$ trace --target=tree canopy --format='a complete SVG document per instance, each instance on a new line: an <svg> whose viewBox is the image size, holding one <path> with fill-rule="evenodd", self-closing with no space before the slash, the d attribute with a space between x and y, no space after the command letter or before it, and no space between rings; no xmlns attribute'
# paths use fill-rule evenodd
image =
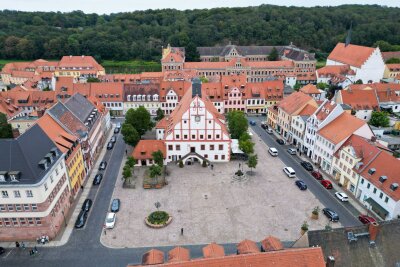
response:
<svg viewBox="0 0 400 267"><path fill-rule="evenodd" d="M158 121L162 120L163 119L165 115L164 116L164 111L160 108L158 108L156 112L156 115L155 120Z"/></svg>
<svg viewBox="0 0 400 267"><path fill-rule="evenodd" d="M152 122L150 113L142 106L138 107L140 108L134 109L129 109L126 114L125 119L125 123L128 124L132 125L137 131L141 138L142 134L143 135L154 126L153 122Z"/></svg>
<svg viewBox="0 0 400 267"><path fill-rule="evenodd" d="M241 111L232 111L227 114L228 126L231 136L231 138L235 139L239 139L242 135L243 133L247 132L248 126L248 122L246 118L244 113Z"/></svg>
<svg viewBox="0 0 400 267"><path fill-rule="evenodd" d="M255 169L258 163L258 157L255 153L254 155L250 155L247 162L248 167L251 169L251 173L254 167Z"/></svg>
<svg viewBox="0 0 400 267"><path fill-rule="evenodd" d="M279 55L277 49L274 47L273 47L270 54L268 56L268 60L271 61L275 61L279 60Z"/></svg>
<svg viewBox="0 0 400 267"><path fill-rule="evenodd" d="M128 123L124 123L122 126L121 132L123 136L123 138L126 144L128 144L132 146L134 146L139 142L140 138L140 136L136 129L130 124Z"/></svg>
<svg viewBox="0 0 400 267"><path fill-rule="evenodd" d="M282 45L291 43L316 53L317 58L330 52L339 41L344 41L348 27L353 21L352 43L366 46L382 45L384 49L395 49L400 42L400 28L398 24L399 8L374 5L346 5L331 7L292 7L266 5L252 7L201 9L180 11L172 9L137 11L133 12L105 14L86 14L81 11L74 11L66 13L56 12L27 12L6 10L0 11L0 58L11 59L35 59L40 58L57 59L65 55L93 55L97 59L129 60L134 59L153 60L158 61L161 56L161 48L169 43L173 46L185 47L188 51L188 58L196 59L197 55L193 47L204 46L225 45L230 41L238 45ZM383 40L388 43L376 43Z"/></svg>
<svg viewBox="0 0 400 267"><path fill-rule="evenodd" d="M12 132L12 128L10 124L7 122L7 118L5 114L1 113L0 114L0 138L12 138L13 136Z"/></svg>
<svg viewBox="0 0 400 267"><path fill-rule="evenodd" d="M388 127L390 122L389 118L388 113L383 111L379 112L377 111L373 111L369 123L370 124L376 127Z"/></svg>
<svg viewBox="0 0 400 267"><path fill-rule="evenodd" d="M160 166L162 167L164 164L164 156L161 150L157 150L159 151L156 151L152 153L152 157L155 163Z"/></svg>

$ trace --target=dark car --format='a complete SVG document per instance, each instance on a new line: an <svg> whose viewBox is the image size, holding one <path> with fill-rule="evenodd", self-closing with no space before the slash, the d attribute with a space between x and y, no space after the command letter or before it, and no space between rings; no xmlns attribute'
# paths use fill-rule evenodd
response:
<svg viewBox="0 0 400 267"><path fill-rule="evenodd" d="M302 166L308 171L313 171L313 167L312 164L306 161L301 161L301 166Z"/></svg>
<svg viewBox="0 0 400 267"><path fill-rule="evenodd" d="M255 126L256 124L256 122L254 121L250 121L250 125Z"/></svg>
<svg viewBox="0 0 400 267"><path fill-rule="evenodd" d="M268 126L266 124L262 123L261 126L261 128L266 129L264 130L268 129Z"/></svg>
<svg viewBox="0 0 400 267"><path fill-rule="evenodd" d="M363 224L369 224L377 221L372 217L365 215L359 215L358 218Z"/></svg>
<svg viewBox="0 0 400 267"><path fill-rule="evenodd" d="M307 188L307 186L304 181L300 180L298 180L295 182L296 186L298 186L300 190L306 190Z"/></svg>
<svg viewBox="0 0 400 267"><path fill-rule="evenodd" d="M112 136L112 139L111 137L110 142L115 143L116 141L116 136Z"/></svg>
<svg viewBox="0 0 400 267"><path fill-rule="evenodd" d="M120 132L120 128L115 128L114 130L114 134L118 134Z"/></svg>
<svg viewBox="0 0 400 267"><path fill-rule="evenodd" d="M312 171L311 174L314 178L318 180L322 180L323 179L322 174L316 171Z"/></svg>
<svg viewBox="0 0 400 267"><path fill-rule="evenodd" d="M325 208L321 211L323 211L323 214L327 216L330 221L337 222L339 221L339 217L337 213L331 209L327 208Z"/></svg>
<svg viewBox="0 0 400 267"><path fill-rule="evenodd" d="M89 212L90 208L91 208L92 204L93 203L91 199L86 199L83 204L81 209L87 212Z"/></svg>
<svg viewBox="0 0 400 267"><path fill-rule="evenodd" d="M111 212L115 212L114 213L119 211L121 202L120 203L120 199L113 199L111 203Z"/></svg>
<svg viewBox="0 0 400 267"><path fill-rule="evenodd" d="M276 139L276 142L281 145L284 145L285 143L286 142L282 139Z"/></svg>
<svg viewBox="0 0 400 267"><path fill-rule="evenodd" d="M0 247L0 255L5 253L5 249L2 247Z"/></svg>
<svg viewBox="0 0 400 267"><path fill-rule="evenodd" d="M80 228L84 227L84 226L86 222L87 216L87 212L85 210L81 210L79 214L75 223L75 228Z"/></svg>
<svg viewBox="0 0 400 267"><path fill-rule="evenodd" d="M332 183L328 180L322 180L321 183L326 189L331 189L333 188Z"/></svg>
<svg viewBox="0 0 400 267"><path fill-rule="evenodd" d="M105 170L107 166L107 162L106 161L102 161L99 166L99 170Z"/></svg>
<svg viewBox="0 0 400 267"><path fill-rule="evenodd" d="M93 181L93 185L98 185L100 184L103 177L103 174L100 173L96 175Z"/></svg>
<svg viewBox="0 0 400 267"><path fill-rule="evenodd" d="M114 143L110 141L107 145L107 150L111 150L113 148L114 144Z"/></svg>

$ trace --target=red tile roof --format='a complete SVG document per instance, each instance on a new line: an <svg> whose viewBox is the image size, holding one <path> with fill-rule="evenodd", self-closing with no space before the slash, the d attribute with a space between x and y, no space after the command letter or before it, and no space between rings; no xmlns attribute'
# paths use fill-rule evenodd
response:
<svg viewBox="0 0 400 267"><path fill-rule="evenodd" d="M162 251L154 249L152 249L144 254L142 258L142 264L146 265L150 265L161 264L164 262L164 254Z"/></svg>
<svg viewBox="0 0 400 267"><path fill-rule="evenodd" d="M297 112L303 107L307 104L309 103L316 106L316 103L314 99L308 95L301 92L295 92L290 95L284 98L283 99L278 105L279 109L281 109L287 113L288 114L293 115L297 115L296 111Z"/></svg>
<svg viewBox="0 0 400 267"><path fill-rule="evenodd" d="M300 89L299 91L304 93L307 94L321 94L321 93L316 86L311 83L306 85L301 88Z"/></svg>
<svg viewBox="0 0 400 267"><path fill-rule="evenodd" d="M81 67L87 67L96 69L98 71L104 71L104 68L91 56L87 56L81 55L83 56L63 56L58 65L58 68L62 68Z"/></svg>
<svg viewBox="0 0 400 267"><path fill-rule="evenodd" d="M188 249L181 247L175 247L175 248L169 251L168 254L168 262L172 263L175 262L180 262L189 261L190 259L190 252Z"/></svg>
<svg viewBox="0 0 400 267"><path fill-rule="evenodd" d="M138 144L135 147L131 155L135 158L133 159L139 160L152 159L152 153L157 151L159 150L163 153L164 159L166 156L166 149L164 141L160 140L140 140Z"/></svg>
<svg viewBox="0 0 400 267"><path fill-rule="evenodd" d="M223 257L225 256L225 252L223 246L219 245L214 242L202 248L204 258L216 258Z"/></svg>
<svg viewBox="0 0 400 267"><path fill-rule="evenodd" d="M338 62L345 64L349 64L350 66L361 67L372 54L376 48L354 45L350 44L346 47L344 43L338 43L334 49L330 54L327 59L330 60Z"/></svg>
<svg viewBox="0 0 400 267"><path fill-rule="evenodd" d="M260 251L260 250L256 243L253 241L247 239L245 240L244 240L239 243L238 242L237 248L238 254L242 254L259 253Z"/></svg>
<svg viewBox="0 0 400 267"><path fill-rule="evenodd" d="M166 129L168 125L168 117L164 117L164 118L157 122L156 127L154 128L159 129Z"/></svg>
<svg viewBox="0 0 400 267"><path fill-rule="evenodd" d="M399 58L400 60L400 51L394 51L392 52L382 52L383 59L386 61L387 60L393 58Z"/></svg>
<svg viewBox="0 0 400 267"><path fill-rule="evenodd" d="M349 65L345 64L346 65L331 65L325 66L317 70L316 71L319 77L329 77L341 75L355 75L355 72L352 70L351 69Z"/></svg>
<svg viewBox="0 0 400 267"><path fill-rule="evenodd" d="M400 64L386 64L386 65L390 71L400 71Z"/></svg>
<svg viewBox="0 0 400 267"><path fill-rule="evenodd" d="M262 240L261 243L262 247L265 252L281 250L285 249L281 241L277 238L273 236L269 236Z"/></svg>
<svg viewBox="0 0 400 267"><path fill-rule="evenodd" d="M312 105L308 104L306 105L305 105L303 109L300 111L298 115L303 116L311 116L317 109L318 108Z"/></svg>
<svg viewBox="0 0 400 267"><path fill-rule="evenodd" d="M321 121L325 120L333 109L338 105L336 103L332 101L326 100L324 104L321 105L317 113L316 114L317 119Z"/></svg>
<svg viewBox="0 0 400 267"><path fill-rule="evenodd" d="M334 144L338 144L353 134L357 130L367 123L362 120L357 118L345 112L344 112L331 122L317 132L320 135Z"/></svg>
<svg viewBox="0 0 400 267"><path fill-rule="evenodd" d="M355 90L349 89L351 90L343 90L339 91L340 96L343 103L348 105L352 107L352 109L357 110L379 110L379 105L376 94L374 90Z"/></svg>

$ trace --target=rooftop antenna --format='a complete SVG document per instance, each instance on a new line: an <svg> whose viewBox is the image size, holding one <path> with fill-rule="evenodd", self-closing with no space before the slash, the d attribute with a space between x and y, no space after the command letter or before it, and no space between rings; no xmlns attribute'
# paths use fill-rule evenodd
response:
<svg viewBox="0 0 400 267"><path fill-rule="evenodd" d="M345 43L345 47L346 47L350 44L351 40L352 28L352 21L346 38Z"/></svg>

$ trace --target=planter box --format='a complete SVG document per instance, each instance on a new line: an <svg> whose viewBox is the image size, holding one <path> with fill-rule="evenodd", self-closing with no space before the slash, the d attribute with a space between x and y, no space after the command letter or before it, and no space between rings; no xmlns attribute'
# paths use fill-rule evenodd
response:
<svg viewBox="0 0 400 267"><path fill-rule="evenodd" d="M172 221L172 216L169 216L169 218L165 224L152 224L148 221L148 217L145 218L145 224L149 227L155 229L163 228L169 225Z"/></svg>

